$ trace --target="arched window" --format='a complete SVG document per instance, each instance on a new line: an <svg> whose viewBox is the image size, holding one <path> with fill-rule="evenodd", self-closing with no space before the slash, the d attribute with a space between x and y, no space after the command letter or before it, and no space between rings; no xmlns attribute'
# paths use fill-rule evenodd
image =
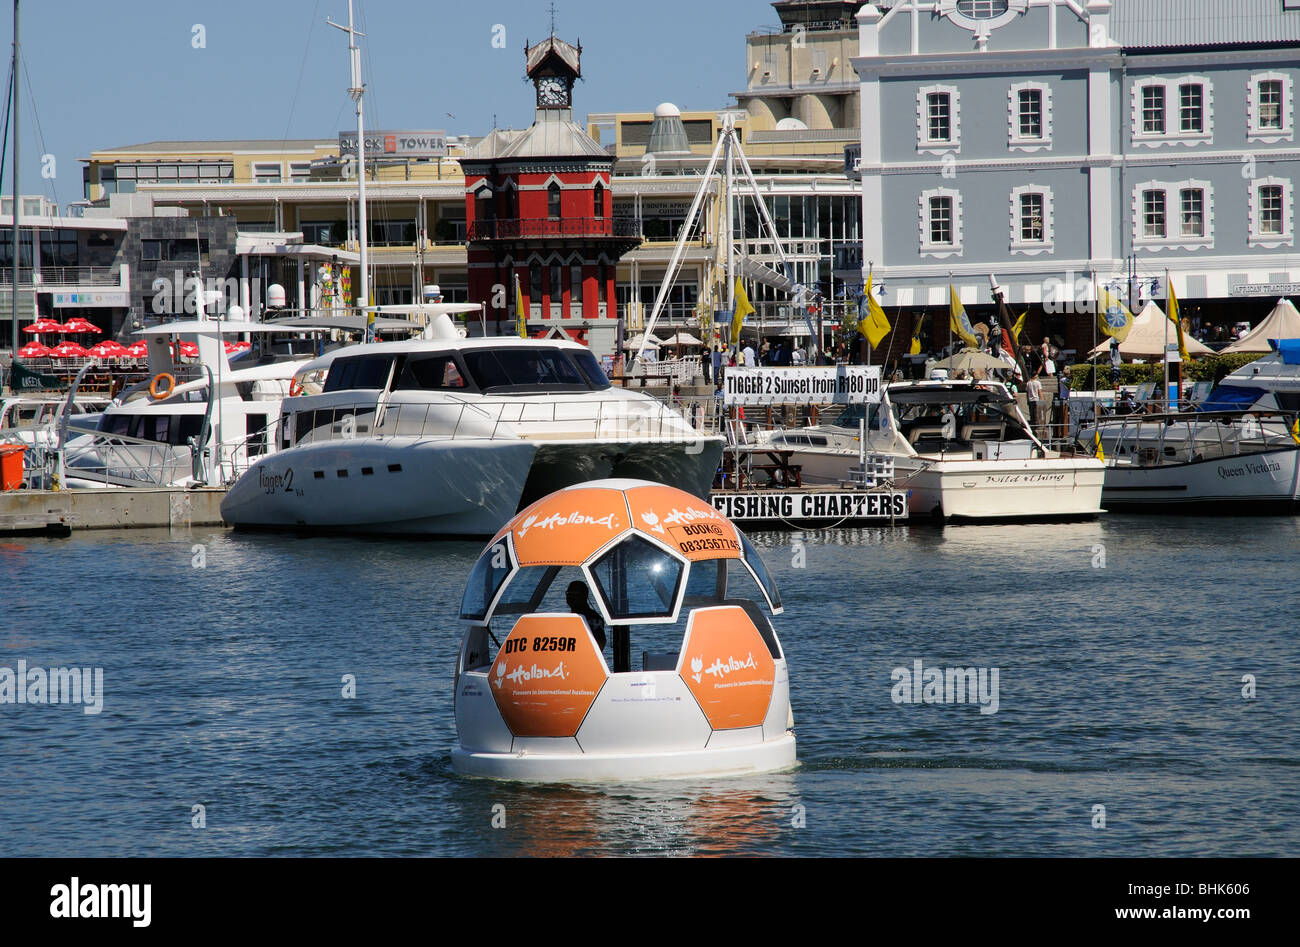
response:
<svg viewBox="0 0 1300 947"><path fill-rule="evenodd" d="M594 217L598 219L603 217L604 189L602 183L598 181L595 185L593 193L594 211Z"/></svg>
<svg viewBox="0 0 1300 947"><path fill-rule="evenodd" d="M972 19L991 19L1008 12L1008 0L958 0L957 5L958 12Z"/></svg>
<svg viewBox="0 0 1300 947"><path fill-rule="evenodd" d="M551 218L561 218L561 189L558 183L552 182L548 188L548 216Z"/></svg>

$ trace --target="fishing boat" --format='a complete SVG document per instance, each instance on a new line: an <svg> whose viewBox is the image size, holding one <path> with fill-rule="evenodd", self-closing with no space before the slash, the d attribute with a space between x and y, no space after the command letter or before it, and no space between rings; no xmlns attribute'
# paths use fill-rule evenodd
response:
<svg viewBox="0 0 1300 947"><path fill-rule="evenodd" d="M919 382L898 382L885 386L880 404L853 405L833 424L760 432L754 436L760 449L788 451L790 463L801 467L804 484L852 482L869 457L887 457L894 470L891 488L908 490L910 515L956 520L1045 519L1090 517L1101 513L1102 463L1091 457L1062 454L1043 445L1019 410L1015 398L1000 381L935 379Z"/></svg>
<svg viewBox="0 0 1300 947"><path fill-rule="evenodd" d="M276 433L276 451L259 460L229 491L222 504L222 517L233 526L454 537L491 535L520 508L564 486L612 476L650 479L706 497L723 448L723 437L700 434L682 415L645 392L613 387L588 347L571 341L492 337L464 338L444 312L436 315L421 339L360 345L331 353L301 367L293 387L306 393L285 399Z"/></svg>
<svg viewBox="0 0 1300 947"><path fill-rule="evenodd" d="M797 762L786 655L768 617L782 614L780 594L750 541L728 520L700 498L663 485L633 480L605 480L567 488L526 507L494 535L469 576L459 615L468 625L457 659L454 688L458 743L452 753L452 768L465 775L536 781L631 780L749 774L790 768ZM605 660L605 626L611 629L612 661ZM631 659L633 639L641 650L639 662Z"/></svg>

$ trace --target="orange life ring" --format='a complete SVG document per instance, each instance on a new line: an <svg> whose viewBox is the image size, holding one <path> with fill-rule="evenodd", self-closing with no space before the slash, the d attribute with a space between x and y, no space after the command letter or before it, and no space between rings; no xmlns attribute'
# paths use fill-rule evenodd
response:
<svg viewBox="0 0 1300 947"><path fill-rule="evenodd" d="M164 398L168 396L174 391L176 384L174 376L169 373L163 372L155 376L151 381L149 388L149 393L151 397L155 399ZM165 379L168 383L165 392L160 394L158 388L159 382Z"/></svg>
<svg viewBox="0 0 1300 947"><path fill-rule="evenodd" d="M291 381L289 389L289 397L296 397L302 393L303 387L301 379L295 376Z"/></svg>

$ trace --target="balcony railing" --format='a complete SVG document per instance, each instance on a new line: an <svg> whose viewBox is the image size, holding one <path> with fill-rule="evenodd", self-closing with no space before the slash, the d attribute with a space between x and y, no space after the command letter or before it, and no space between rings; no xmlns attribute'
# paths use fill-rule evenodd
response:
<svg viewBox="0 0 1300 947"><path fill-rule="evenodd" d="M466 230L468 241L505 240L531 238L608 237L638 238L642 236L640 218L625 218L604 217L596 218L491 219L471 222Z"/></svg>
<svg viewBox="0 0 1300 947"><path fill-rule="evenodd" d="M44 266L39 270L40 284L45 287L58 286L121 286L120 274L113 267L87 266ZM22 267L19 273L20 286L31 286L33 282L33 272L30 268ZM8 286L12 285L12 267L4 267L0 272L0 285Z"/></svg>

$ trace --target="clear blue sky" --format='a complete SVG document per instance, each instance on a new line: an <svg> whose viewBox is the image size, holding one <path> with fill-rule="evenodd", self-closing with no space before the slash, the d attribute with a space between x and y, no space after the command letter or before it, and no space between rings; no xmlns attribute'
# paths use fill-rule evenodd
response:
<svg viewBox="0 0 1300 947"><path fill-rule="evenodd" d="M347 0L20 0L24 67L21 124L23 193L43 193L64 203L82 199L81 159L95 149L163 139L331 137L356 123L347 93L348 65L345 34L326 26L325 17L346 23ZM355 0L358 27L369 34L363 41L368 128L444 129L450 134L484 134L493 125L524 127L532 121L532 89L523 78L523 41L535 42L549 33L548 3L534 0ZM581 122L588 112L650 109L663 100L688 108L721 108L745 81L744 35L780 23L767 0L556 0L556 35L582 43L584 79L575 90L575 115ZM0 2L0 35L6 60L12 49L12 2ZM54 181L41 178L41 155L56 156ZM505 26L506 49L492 48L495 25ZM204 26L206 47L194 48L195 24ZM11 189L7 157L3 193Z"/></svg>

